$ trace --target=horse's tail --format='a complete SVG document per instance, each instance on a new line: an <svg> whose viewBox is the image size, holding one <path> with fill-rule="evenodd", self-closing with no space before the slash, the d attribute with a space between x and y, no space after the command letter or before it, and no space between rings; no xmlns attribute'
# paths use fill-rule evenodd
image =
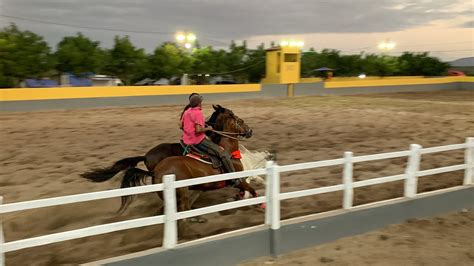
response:
<svg viewBox="0 0 474 266"><path fill-rule="evenodd" d="M121 188L126 188L138 186L142 185L146 185L146 178L149 177L153 177L153 173L148 171L143 170L138 168L132 167L127 170L124 175L123 180L122 178ZM123 213L130 204L134 196L130 195L128 196L122 196L122 201L121 206L118 212Z"/></svg>
<svg viewBox="0 0 474 266"><path fill-rule="evenodd" d="M145 156L139 156L135 157L131 157L120 160L114 163L111 167L107 168L100 168L94 169L88 172L81 174L82 177L94 182L103 182L110 179L115 176L118 172L135 167L138 163L145 160Z"/></svg>

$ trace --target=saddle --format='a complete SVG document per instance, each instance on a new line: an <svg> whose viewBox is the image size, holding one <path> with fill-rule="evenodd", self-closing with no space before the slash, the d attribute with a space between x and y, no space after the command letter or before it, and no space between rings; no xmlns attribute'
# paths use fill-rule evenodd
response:
<svg viewBox="0 0 474 266"><path fill-rule="evenodd" d="M203 163L211 165L216 169L220 169L222 168L222 164L221 159L217 157L206 153L200 150L193 145L189 145L185 144L181 139L180 143L184 150L183 155L199 161Z"/></svg>

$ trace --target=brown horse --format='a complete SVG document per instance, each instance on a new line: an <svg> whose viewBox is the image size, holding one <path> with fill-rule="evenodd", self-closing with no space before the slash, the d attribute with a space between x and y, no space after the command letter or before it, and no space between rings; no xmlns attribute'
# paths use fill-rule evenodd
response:
<svg viewBox="0 0 474 266"><path fill-rule="evenodd" d="M147 177L152 177L152 183L161 183L163 175L170 174L175 174L177 180L213 175L221 173L220 170L191 158L183 156L177 152L176 144L160 144L155 149L160 151L159 155L154 157L159 159L159 163L154 167L153 171L146 171L133 167L129 167L123 178L121 188L137 186L145 183ZM235 115L232 111L221 106L213 106L215 110L208 122L217 129L227 132L231 132L237 136L251 137L252 131L244 121ZM218 189L229 184L226 182L215 182L213 183L203 184L190 187L177 189L178 210L186 210L190 209L191 205L190 201L185 199L189 198L188 190L204 191ZM238 138L230 136L222 136L218 134L212 134L211 139L219 144L229 153L238 150L239 146ZM101 182L111 178L110 172L118 170L117 169L100 169L83 174L82 176L96 182ZM258 193L246 182L243 179L236 187L243 191L248 191L252 196L256 197ZM122 200L120 211L124 211L130 203L131 197L126 195ZM233 160L236 171L242 171L243 167L240 160ZM121 159L121 161L134 159L132 158ZM164 147L167 149L156 149L158 147ZM167 158L162 154L168 154ZM151 166L147 164L147 169ZM102 174L108 171L105 175ZM172 154L170 158L169 154Z"/></svg>
<svg viewBox="0 0 474 266"><path fill-rule="evenodd" d="M180 143L161 143L150 150L143 156L128 157L115 162L111 167L94 169L81 175L81 176L94 182L102 182L110 179L122 171L137 167L138 163L143 161L148 171L152 172L156 166L165 158L173 156L182 156L184 152L184 149ZM218 114L220 113L216 111L224 107L218 105L214 107L215 111L211 116L206 123L212 126L215 130L222 131L224 125L216 121ZM207 132L208 135L214 143L219 144L221 137L220 135L211 132ZM252 130L248 129L248 125L243 124L248 130L243 136L249 139L252 135ZM126 176L124 179L131 179L127 175L135 173L137 171L129 171Z"/></svg>

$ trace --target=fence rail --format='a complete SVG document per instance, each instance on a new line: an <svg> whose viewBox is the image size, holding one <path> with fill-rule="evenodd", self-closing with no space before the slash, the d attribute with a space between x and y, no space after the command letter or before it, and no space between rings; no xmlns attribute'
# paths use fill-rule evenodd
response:
<svg viewBox="0 0 474 266"><path fill-rule="evenodd" d="M346 152L341 159L328 160L280 166L273 162L269 161L264 169L257 169L240 172L176 181L174 175L164 176L163 184L158 184L132 188L118 189L16 203L2 204L3 197L0 197L0 214L95 200L161 191L164 193L165 211L164 215L136 219L112 223L9 242L5 242L2 225L0 221L0 266L5 264L5 253L22 249L123 230L159 224L164 224L163 248L175 248L178 241L177 221L195 216L247 206L266 203L265 222L272 230L278 230L280 226L280 202L284 200L338 191L344 191L342 202L345 210L353 207L353 190L354 188L405 180L404 197L413 198L417 195L418 177L464 170L464 178L463 185L468 186L474 184L474 138L466 138L467 143L428 148L424 148L416 144L409 145L411 150L353 157L352 152ZM210 206L192 210L178 212L176 202L176 189L206 183L246 177L266 174L265 195L253 198ZM337 165L344 165L341 184L304 190L280 193L280 173L292 171L304 170ZM403 157L408 157L407 167L404 174L382 177L359 181L353 181L353 164L362 162ZM422 154L465 149L465 163L456 165L420 171L419 168Z"/></svg>
<svg viewBox="0 0 474 266"><path fill-rule="evenodd" d="M66 196L44 199L23 202L0 205L0 214L6 213L40 208L75 203L118 197L132 195L147 193L152 192L163 191L164 187L163 184L156 184L147 186L127 188L96 192L87 193L75 195Z"/></svg>

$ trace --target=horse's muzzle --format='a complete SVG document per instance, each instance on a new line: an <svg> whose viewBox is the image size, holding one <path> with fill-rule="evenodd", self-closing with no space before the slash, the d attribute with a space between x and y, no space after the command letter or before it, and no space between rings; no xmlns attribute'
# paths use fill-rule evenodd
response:
<svg viewBox="0 0 474 266"><path fill-rule="evenodd" d="M245 137L248 138L252 137L253 133L253 132L254 131L250 130L245 133Z"/></svg>

